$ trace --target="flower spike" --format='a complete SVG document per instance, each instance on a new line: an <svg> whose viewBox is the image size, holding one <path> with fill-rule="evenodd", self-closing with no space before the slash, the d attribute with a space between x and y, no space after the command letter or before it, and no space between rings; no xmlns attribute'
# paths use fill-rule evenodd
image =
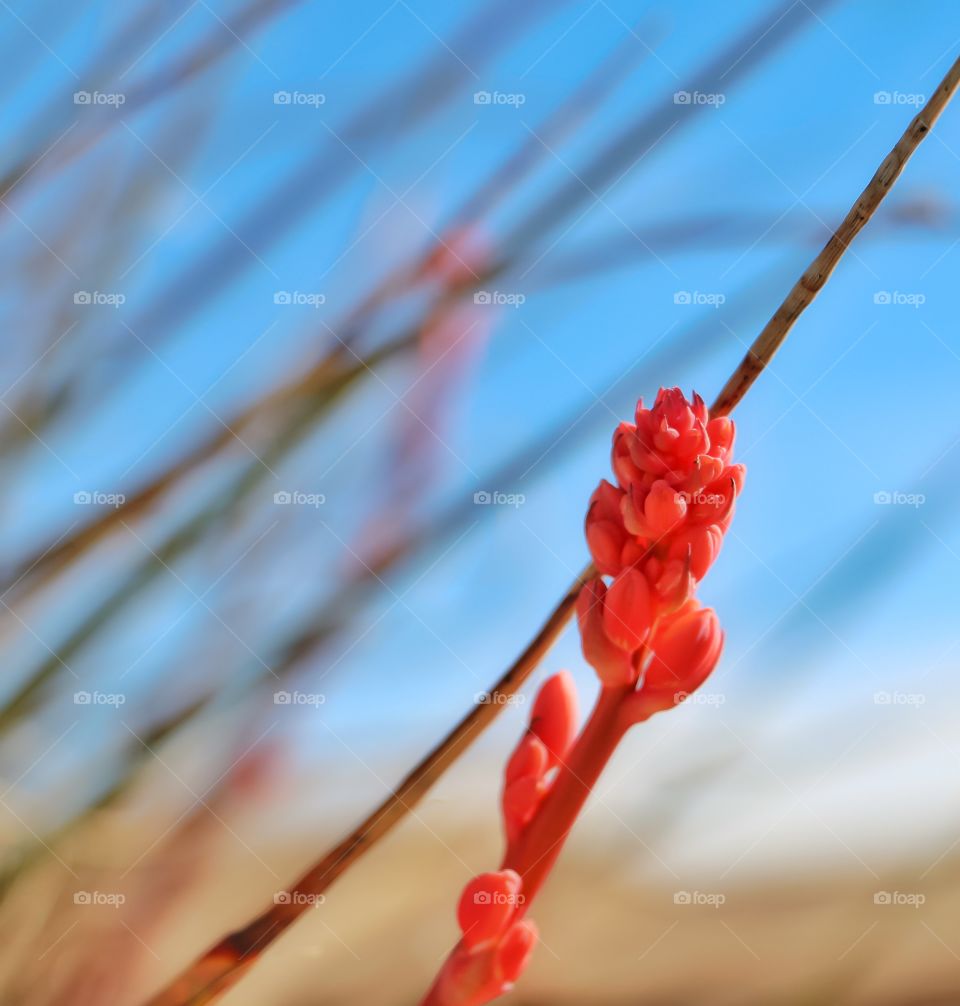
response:
<svg viewBox="0 0 960 1006"><path fill-rule="evenodd" d="M600 693L592 714L577 737L577 698L572 677L565 671L546 680L532 707L529 726L507 762L501 803L507 846L500 870L475 877L463 890L457 914L462 934L422 1006L479 1006L505 993L520 976L537 942L537 930L524 915L550 870L591 789L624 732L654 714L675 707L707 679L718 663L724 639L716 613L695 600L696 587L718 556L744 482L745 467L731 463L735 429L728 417L711 418L702 399L695 393L691 402L678 388L661 388L651 409L638 402L634 423L621 423L613 434L612 467L617 484L602 480L590 499L585 526L586 541L599 574L582 586L575 606L583 656L599 678Z"/></svg>

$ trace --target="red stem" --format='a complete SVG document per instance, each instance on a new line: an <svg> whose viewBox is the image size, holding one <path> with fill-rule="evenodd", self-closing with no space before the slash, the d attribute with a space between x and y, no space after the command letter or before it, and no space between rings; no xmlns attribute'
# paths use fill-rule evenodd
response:
<svg viewBox="0 0 960 1006"><path fill-rule="evenodd" d="M580 812L602 771L622 737L628 725L621 713L623 700L633 689L632 685L602 688L593 711L564 763L560 765L557 777L533 819L507 851L501 868L514 870L522 876L524 901L521 912L525 912L552 868Z"/></svg>

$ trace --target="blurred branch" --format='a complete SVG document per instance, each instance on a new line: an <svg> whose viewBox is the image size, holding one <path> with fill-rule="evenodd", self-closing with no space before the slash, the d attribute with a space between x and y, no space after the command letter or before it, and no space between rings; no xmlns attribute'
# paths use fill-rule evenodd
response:
<svg viewBox="0 0 960 1006"><path fill-rule="evenodd" d="M238 46L246 44L242 33L253 31L263 23L303 0L254 0L236 15L229 31L221 23L192 50L175 62L162 68L125 92L124 113L126 117L137 113L205 71ZM98 142L121 122L116 115L99 115L91 128L81 128L79 134L61 147L60 141L73 127L64 126L69 116L51 114L38 116L38 121L57 124L0 178L0 199L7 199L16 187L24 191L52 170L59 168ZM104 51L92 70L84 75L83 82L90 83L105 79L118 59L130 55L130 49L154 23L152 19L142 15ZM76 108L62 97L51 104L51 109ZM151 13L151 6L147 5L145 14Z"/></svg>
<svg viewBox="0 0 960 1006"><path fill-rule="evenodd" d="M411 285L422 280L439 247L445 247L442 238L430 245L413 264L399 267L382 280L341 325L337 343L304 374L299 372L286 384L239 411L213 435L163 471L138 492L127 494L124 503L109 509L75 532L64 535L51 547L43 547L27 556L7 575L8 591L17 586L23 597L94 545L116 526L144 512L184 476L220 451L250 426L275 413L291 400L323 393L331 371L342 362L365 322L390 296L408 291ZM637 47L633 43L629 49L621 47L570 96L540 127L543 134L558 140L564 133L573 130L618 81L636 57ZM532 137L455 212L445 230L449 234L477 223L507 192L525 178L545 154L543 145ZM405 337L398 348L412 346L416 340Z"/></svg>
<svg viewBox="0 0 960 1006"><path fill-rule="evenodd" d="M299 893L320 894L411 811L438 779L506 705L505 700L520 688L562 631L571 616L582 583L597 572L589 563L569 588L527 648L491 689L492 702L477 704L362 823L318 861L293 887ZM903 167L950 100L960 80L959 58L893 149L830 240L785 299L710 408L713 415L728 415L751 387L799 317L820 290L853 239L872 216L900 174ZM305 911L304 902L273 906L247 926L225 937L150 1001L149 1006L198 1006L211 1001L237 982L268 945Z"/></svg>

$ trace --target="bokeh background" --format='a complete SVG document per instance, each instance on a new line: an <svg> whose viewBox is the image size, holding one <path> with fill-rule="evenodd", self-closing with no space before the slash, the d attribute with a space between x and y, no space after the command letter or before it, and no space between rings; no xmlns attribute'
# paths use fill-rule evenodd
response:
<svg viewBox="0 0 960 1006"><path fill-rule="evenodd" d="M9 1004L136 1004L208 944L254 915L384 796L519 653L586 560L581 521L617 422L664 383L713 395L957 54L960 8L948 2L645 3L632 0L448 4L436 1L87 3L0 2L3 106L0 233L7 278L2 304L2 606L0 999ZM725 658L699 698L634 732L610 767L534 913L544 940L513 1001L525 1004L952 1004L960 998L956 601L960 346L956 328L960 109L948 109L894 191L736 415L748 483L723 555L702 590L727 629ZM497 863L499 770L524 722L525 691L393 835L356 865L223 1002L414 1004L456 936L452 906L466 878ZM568 631L535 676L571 667L586 707L594 687Z"/></svg>

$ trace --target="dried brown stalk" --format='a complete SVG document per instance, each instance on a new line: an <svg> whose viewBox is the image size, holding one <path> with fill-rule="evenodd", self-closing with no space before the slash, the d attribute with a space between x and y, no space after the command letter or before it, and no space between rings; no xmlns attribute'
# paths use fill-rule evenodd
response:
<svg viewBox="0 0 960 1006"><path fill-rule="evenodd" d="M596 572L589 564L573 583L530 644L490 691L494 701L477 704L410 773L387 799L297 882L293 889L302 894L321 894L336 878L403 819L505 705L494 697L512 695L519 689L560 634L570 618L582 583ZM876 172L836 231L788 294L725 385L711 408L712 414L729 415L763 371L799 317L820 291L854 238L878 208L910 158L950 100L960 82L959 58ZM211 1001L237 982L263 951L308 907L303 897L285 905L275 905L243 929L233 933L211 948L147 1006L200 1006Z"/></svg>

